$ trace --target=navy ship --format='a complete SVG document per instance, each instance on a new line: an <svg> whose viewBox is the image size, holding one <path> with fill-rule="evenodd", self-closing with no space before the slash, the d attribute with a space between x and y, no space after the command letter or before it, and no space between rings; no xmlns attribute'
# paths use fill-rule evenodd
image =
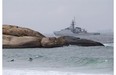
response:
<svg viewBox="0 0 116 75"><path fill-rule="evenodd" d="M75 17L72 21L71 25L68 27L59 31L55 31L54 34L57 36L72 36L85 35L100 35L100 33L91 33L86 31L88 30L83 29L80 27L75 27Z"/></svg>

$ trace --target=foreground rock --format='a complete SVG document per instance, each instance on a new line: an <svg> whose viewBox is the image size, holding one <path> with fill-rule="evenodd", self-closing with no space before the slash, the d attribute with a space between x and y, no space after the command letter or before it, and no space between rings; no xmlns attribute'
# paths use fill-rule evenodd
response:
<svg viewBox="0 0 116 75"><path fill-rule="evenodd" d="M65 36L63 36L59 38L65 39L65 41L66 43L64 44L68 45L72 45L85 46L104 46L102 43L90 40L86 39L80 39L79 37Z"/></svg>
<svg viewBox="0 0 116 75"><path fill-rule="evenodd" d="M85 39L81 39L77 37L67 36L63 36L58 38L52 37L47 37L42 39L41 43L42 47L48 48L55 47L66 46L71 45L84 46L105 46L103 44L95 41Z"/></svg>
<svg viewBox="0 0 116 75"><path fill-rule="evenodd" d="M9 35L3 35L3 48L32 48L41 47L41 42L40 44L41 41L42 40L37 37L28 36L24 36L20 37Z"/></svg>
<svg viewBox="0 0 116 75"><path fill-rule="evenodd" d="M55 47L59 47L64 46L66 42L65 39L58 38L54 37L44 37L46 38L42 38L41 43L42 47L49 48Z"/></svg>
<svg viewBox="0 0 116 75"><path fill-rule="evenodd" d="M20 36L33 36L41 38L45 37L45 36L38 32L30 29L29 28L25 28L12 25L3 25L3 29L2 27L3 31L3 34L7 35Z"/></svg>
<svg viewBox="0 0 116 75"><path fill-rule="evenodd" d="M3 25L3 48L39 48L43 47L44 48L49 48L58 47L71 45L84 46L102 46L104 45L99 42L94 41L85 39L81 39L76 37L68 36L64 36L56 38L57 37L46 37L40 33L36 31L26 28L18 27L19 26L7 25Z"/></svg>

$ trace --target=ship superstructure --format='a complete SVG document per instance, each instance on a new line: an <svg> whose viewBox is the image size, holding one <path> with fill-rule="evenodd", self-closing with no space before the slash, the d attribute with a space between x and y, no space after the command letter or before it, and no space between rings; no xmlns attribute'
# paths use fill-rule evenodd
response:
<svg viewBox="0 0 116 75"><path fill-rule="evenodd" d="M80 27L75 27L76 22L75 24L75 17L72 21L71 25L68 27L59 31L55 31L54 34L58 36L71 36L84 35L100 35L100 33L89 33L84 29L83 29Z"/></svg>

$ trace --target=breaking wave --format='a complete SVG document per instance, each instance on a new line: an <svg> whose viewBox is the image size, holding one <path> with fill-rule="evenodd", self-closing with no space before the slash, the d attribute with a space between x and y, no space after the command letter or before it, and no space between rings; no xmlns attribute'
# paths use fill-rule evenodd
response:
<svg viewBox="0 0 116 75"><path fill-rule="evenodd" d="M43 71L29 70L4 70L3 73L3 75L113 75L111 74L94 74L90 73L92 74L88 74L86 73L87 74L83 73L71 72L67 72L53 71Z"/></svg>

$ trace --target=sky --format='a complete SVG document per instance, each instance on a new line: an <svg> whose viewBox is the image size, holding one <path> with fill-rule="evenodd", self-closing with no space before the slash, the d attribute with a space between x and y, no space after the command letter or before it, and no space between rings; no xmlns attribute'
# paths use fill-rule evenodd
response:
<svg viewBox="0 0 116 75"><path fill-rule="evenodd" d="M53 33L54 31L58 31L67 27L71 25L71 21L75 16L76 26L78 26L85 29L89 32L103 32L101 31L109 32L113 32L113 0L3 0L3 24L10 24L19 26L24 27L30 28L34 30L38 31L42 33Z"/></svg>

